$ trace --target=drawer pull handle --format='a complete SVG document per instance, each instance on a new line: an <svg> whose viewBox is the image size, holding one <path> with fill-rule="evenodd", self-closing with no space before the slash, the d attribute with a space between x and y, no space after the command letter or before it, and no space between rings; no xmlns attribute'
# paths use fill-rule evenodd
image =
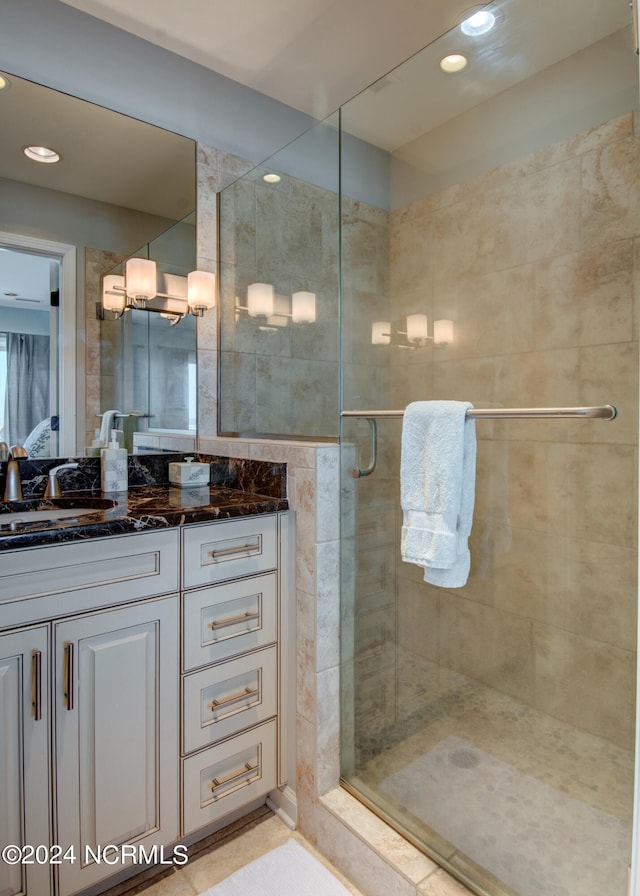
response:
<svg viewBox="0 0 640 896"><path fill-rule="evenodd" d="M33 716L34 720L38 721L42 719L42 656L39 650L32 651L32 681L31 698Z"/></svg>
<svg viewBox="0 0 640 896"><path fill-rule="evenodd" d="M209 628L215 631L215 630L243 622L256 621L260 620L260 612L259 611L248 611L242 614L219 621L214 620L209 623Z"/></svg>
<svg viewBox="0 0 640 896"><path fill-rule="evenodd" d="M234 554L252 554L259 553L261 547L259 538L255 543L249 543L242 545L233 545L228 547L213 549L208 552L208 556L213 559Z"/></svg>
<svg viewBox="0 0 640 896"><path fill-rule="evenodd" d="M74 708L73 681L74 681L74 647L73 643L69 642L64 647L65 664L64 689L64 695L66 703L66 709L71 712Z"/></svg>
<svg viewBox="0 0 640 896"><path fill-rule="evenodd" d="M245 700L249 697L253 697L259 695L259 690L257 687L253 689L247 686L241 693L219 700L215 699L211 701L209 708L213 711L221 707L231 705L231 704Z"/></svg>
<svg viewBox="0 0 640 896"><path fill-rule="evenodd" d="M248 773L251 774L259 770L258 764L252 766L247 762L240 771L233 773L222 779L214 778L211 785L211 791L214 796L214 799L218 798L215 791L219 788L240 780L244 776ZM249 777L241 783L249 785L252 782L253 778Z"/></svg>

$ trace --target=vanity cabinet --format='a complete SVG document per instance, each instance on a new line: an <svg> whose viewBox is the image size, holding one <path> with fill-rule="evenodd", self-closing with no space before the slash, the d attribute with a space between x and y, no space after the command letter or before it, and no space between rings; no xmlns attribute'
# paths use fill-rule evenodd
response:
<svg viewBox="0 0 640 896"><path fill-rule="evenodd" d="M176 734L179 723L179 535L177 529L3 553L0 580L0 623L38 620L40 624L0 633L0 762L0 847L10 844L59 845L67 856L55 864L8 866L0 861L0 894L43 896L51 891L50 870L59 896L70 896L122 870L123 865L94 861L87 849L127 843L149 846L174 843L179 834L179 752Z"/></svg>
<svg viewBox="0 0 640 896"><path fill-rule="evenodd" d="M178 595L174 595L54 623L53 630L55 665L55 722L57 843L73 846L76 859L58 866L60 896L77 892L112 874L115 866L95 860L85 852L86 846L132 844L149 846L173 843L178 837L178 779L176 733L178 710L178 652L177 647Z"/></svg>
<svg viewBox="0 0 640 896"><path fill-rule="evenodd" d="M278 517L271 515L183 528L182 660L182 714L183 834L188 835L263 797L278 785L278 730L280 595Z"/></svg>
<svg viewBox="0 0 640 896"><path fill-rule="evenodd" d="M14 845L22 849L27 845L49 844L51 839L49 794L50 788L50 762L49 737L50 723L49 700L49 628L44 625L0 635L0 847ZM0 860L0 893L4 896L42 896L50 891L50 865L44 864L12 865Z"/></svg>
<svg viewBox="0 0 640 896"><path fill-rule="evenodd" d="M56 864L10 865L0 862L0 896L67 896L93 889L124 868L124 863L94 861L92 854L107 846L165 847L206 834L257 805L287 781L289 741L287 721L293 686L284 672L291 638L286 590L290 576L292 519L286 511L4 552L0 553L0 845L58 845L72 857Z"/></svg>

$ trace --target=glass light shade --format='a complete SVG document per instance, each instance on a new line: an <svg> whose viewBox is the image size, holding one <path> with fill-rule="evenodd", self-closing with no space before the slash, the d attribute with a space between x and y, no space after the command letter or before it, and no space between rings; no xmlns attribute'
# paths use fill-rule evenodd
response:
<svg viewBox="0 0 640 896"><path fill-rule="evenodd" d="M446 319L435 320L434 327L434 343L437 345L446 345L453 342L454 332L453 321Z"/></svg>
<svg viewBox="0 0 640 896"><path fill-rule="evenodd" d="M307 291L299 291L292 294L292 306L291 304L292 320L295 323L313 323L316 319L316 297L315 293Z"/></svg>
<svg viewBox="0 0 640 896"><path fill-rule="evenodd" d="M125 304L124 283L124 277L117 275L106 275L103 280L103 288L102 299L103 309L119 313L124 311Z"/></svg>
<svg viewBox="0 0 640 896"><path fill-rule="evenodd" d="M140 258L131 258L126 262L125 269L126 293L128 297L134 299L149 300L157 296L156 265L154 261Z"/></svg>
<svg viewBox="0 0 640 896"><path fill-rule="evenodd" d="M187 300L190 308L207 310L215 306L215 274L208 272L196 270L189 273L187 279Z"/></svg>
<svg viewBox="0 0 640 896"><path fill-rule="evenodd" d="M413 344L422 344L426 342L428 338L428 322L427 315L421 314L413 314L407 316L406 322L407 326L407 341Z"/></svg>
<svg viewBox="0 0 640 896"><path fill-rule="evenodd" d="M372 322L372 332L371 341L373 345L388 345L391 341L391 323L387 321Z"/></svg>
<svg viewBox="0 0 640 896"><path fill-rule="evenodd" d="M249 316L253 317L262 315L269 316L274 313L274 289L273 285L265 283L253 283L248 286L247 295L247 308Z"/></svg>

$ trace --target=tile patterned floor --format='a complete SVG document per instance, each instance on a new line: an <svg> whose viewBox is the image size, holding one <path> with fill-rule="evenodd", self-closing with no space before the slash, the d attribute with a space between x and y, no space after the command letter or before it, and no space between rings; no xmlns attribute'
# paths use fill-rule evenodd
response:
<svg viewBox="0 0 640 896"><path fill-rule="evenodd" d="M454 736L465 739L490 756L539 782L542 787L585 805L585 814L596 812L607 813L629 829L629 836L620 840L617 853L622 884L612 884L612 896L624 893L630 851L634 769L633 752L539 712L511 697L443 669L425 668L407 677L408 682L421 682L422 691L412 703L412 712L396 719L388 732L371 730L360 753L364 760L350 782L356 790L390 817L396 819L416 840L428 843L434 851L462 872L470 870L470 878L477 880L491 893L511 893L515 892L472 862L438 834L389 798L384 789L385 781ZM547 816L555 807L541 807L534 820L544 829ZM509 818L495 818L496 837L500 837L501 825L509 825ZM576 893L558 885L557 893Z"/></svg>
<svg viewBox="0 0 640 896"><path fill-rule="evenodd" d="M248 863L293 838L306 848L333 873L353 896L362 896L339 871L334 868L296 831L291 830L267 808L263 807L239 822L220 832L202 843L189 847L189 862L178 869L170 869L157 875L142 875L106 892L104 896L191 896L198 896Z"/></svg>

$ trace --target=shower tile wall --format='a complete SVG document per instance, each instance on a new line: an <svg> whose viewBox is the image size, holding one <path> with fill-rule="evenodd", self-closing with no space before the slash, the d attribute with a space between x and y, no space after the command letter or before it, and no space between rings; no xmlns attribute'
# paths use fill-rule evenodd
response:
<svg viewBox="0 0 640 896"><path fill-rule="evenodd" d="M342 670L343 681L350 675L356 676L352 692L358 695L352 714L345 713L342 720L343 740L341 759L343 772L352 771L352 764L359 761L358 753L368 745L375 750L384 726L394 721L396 714L395 679L396 648L395 587L395 522L394 509L397 493L391 425L378 427L378 462L375 475L358 480L351 479L350 470L343 470L342 529L343 570L354 570L355 580L342 583L343 606L354 608L355 622L347 628L343 620L341 636L344 658L357 657L354 668L348 662ZM389 313L389 217L388 212L343 196L341 215L342 276L343 401L345 409L389 408L391 399L391 368L384 347L371 345L369 338L371 321L388 319ZM368 465L369 433L366 421L345 420L343 426L343 458L348 457L348 467ZM344 518L350 507L356 507L352 538L347 533ZM353 724L359 735L355 745L349 733ZM353 443L352 450L346 451L345 443Z"/></svg>
<svg viewBox="0 0 640 896"><path fill-rule="evenodd" d="M637 368L637 301L640 254L640 149L630 114L393 212L390 222L391 305L396 319L414 311L455 321L455 341L451 346L410 351L391 346L377 348L388 354L390 366L389 408L428 398L468 400L479 406L543 406L616 404L620 417L612 421L478 421L478 468L470 582L463 590L446 592L423 583L419 568L398 561L397 664L413 671L397 676L397 717L410 717L433 689L433 663L507 694L538 710L629 750L633 747L636 613ZM363 507L358 519L386 519L385 530L397 537L401 520L396 492L386 513ZM397 484L399 434L396 430L380 466ZM357 500L377 501L365 482ZM388 480L377 487L390 492Z"/></svg>
<svg viewBox="0 0 640 896"><path fill-rule="evenodd" d="M84 367L85 371L84 386L85 430L84 446L92 446L95 429L100 427L99 414L108 407L115 407L115 378L113 370L106 364L101 365L101 357L114 358L113 348L118 337L118 328L107 321L100 322L96 314L96 307L101 303L101 291L102 277L122 262L124 257L120 254L86 247L85 252L84 287Z"/></svg>
<svg viewBox="0 0 640 896"><path fill-rule="evenodd" d="M258 168L221 193L221 397L222 431L273 433L310 436L337 436L338 388L337 322L338 318L338 199L335 192L286 175L279 184L265 184L261 178L267 169ZM287 318L260 320L234 310L237 305L246 306L248 284L258 281L275 285L276 311L289 312L290 294L302 289L316 293L316 323L283 325Z"/></svg>

